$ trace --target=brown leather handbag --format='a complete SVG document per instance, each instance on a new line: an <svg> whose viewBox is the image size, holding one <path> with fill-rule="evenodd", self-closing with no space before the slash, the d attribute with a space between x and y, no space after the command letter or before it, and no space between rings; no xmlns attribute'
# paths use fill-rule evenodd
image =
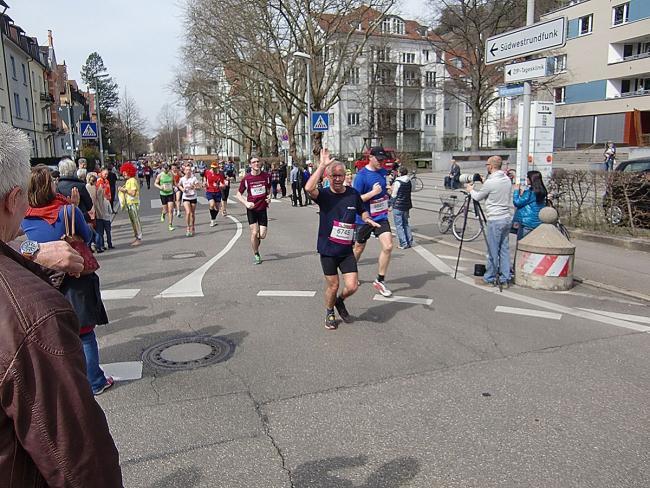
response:
<svg viewBox="0 0 650 488"><path fill-rule="evenodd" d="M88 275L98 270L100 266L88 245L84 241L80 236L76 235L75 223L76 205L71 205L64 208L64 215L65 235L61 238L64 240L76 251L81 255L84 261L84 268L80 275ZM71 209L70 213L70 217L68 216L69 210L67 209Z"/></svg>

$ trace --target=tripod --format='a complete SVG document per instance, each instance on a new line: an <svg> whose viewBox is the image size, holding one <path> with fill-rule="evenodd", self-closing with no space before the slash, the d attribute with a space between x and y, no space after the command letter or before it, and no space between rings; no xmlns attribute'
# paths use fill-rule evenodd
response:
<svg viewBox="0 0 650 488"><path fill-rule="evenodd" d="M489 249L486 226L487 222L484 212L479 202L473 199L470 193L465 191L461 191L466 195L464 204L463 223L460 242L454 275L454 279L456 279L465 235L470 204L473 204L473 210L478 220L489 254ZM495 286L498 286L500 292L503 292L503 284L500 279L500 252L497 252L497 261L495 264L496 269L495 278Z"/></svg>

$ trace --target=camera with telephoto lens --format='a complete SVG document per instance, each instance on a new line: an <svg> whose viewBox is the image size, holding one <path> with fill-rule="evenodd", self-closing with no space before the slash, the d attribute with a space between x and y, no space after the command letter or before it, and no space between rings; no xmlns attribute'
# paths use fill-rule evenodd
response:
<svg viewBox="0 0 650 488"><path fill-rule="evenodd" d="M480 174L478 173L474 173L476 174L461 174L459 177L459 181L461 184L465 184L477 182L482 182L482 178Z"/></svg>

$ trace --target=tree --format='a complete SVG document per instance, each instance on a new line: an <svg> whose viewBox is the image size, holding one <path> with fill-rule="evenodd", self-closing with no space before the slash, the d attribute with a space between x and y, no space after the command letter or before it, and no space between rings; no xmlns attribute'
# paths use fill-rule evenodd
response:
<svg viewBox="0 0 650 488"><path fill-rule="evenodd" d="M172 104L166 103L161 108L158 118L158 126L156 134L154 138L154 151L169 157L180 152L181 139L182 140L177 114Z"/></svg>
<svg viewBox="0 0 650 488"><path fill-rule="evenodd" d="M127 159L132 159L138 154L143 152L146 148L146 137L144 133L146 129L146 121L142 117L135 101L128 93L126 86L123 95L118 106L116 115L113 122L112 131L112 143L121 153L126 155Z"/></svg>
<svg viewBox="0 0 650 488"><path fill-rule="evenodd" d="M99 101L99 109L102 125L102 136L104 147L108 147L106 142L112 135L113 115L112 111L119 103L119 99L118 84L109 76L103 76L107 74L107 70L101 57L97 52L93 52L88 57L81 69L81 77L88 89L96 89L97 96Z"/></svg>

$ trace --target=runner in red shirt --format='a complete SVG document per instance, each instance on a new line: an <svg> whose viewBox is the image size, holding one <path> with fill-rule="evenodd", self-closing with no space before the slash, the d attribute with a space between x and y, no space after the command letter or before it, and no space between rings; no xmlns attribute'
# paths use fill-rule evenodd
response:
<svg viewBox="0 0 650 488"><path fill-rule="evenodd" d="M251 172L242 179L236 196L239 202L246 206L249 225L251 232L251 243L254 254L254 260L255 264L261 264L262 261L259 252L259 247L262 239L266 238L268 221L267 210L271 197L270 189L271 189L270 177L268 173L260 171L261 164L257 157L253 157L250 161ZM243 197L243 192L247 192L247 198Z"/></svg>
<svg viewBox="0 0 650 488"><path fill-rule="evenodd" d="M210 223L210 227L213 227L217 225L216 221L219 211L222 198L222 191L228 183L219 170L219 166L217 162L211 162L210 169L205 172L203 179L206 190L206 198L209 204L209 209L211 218Z"/></svg>

